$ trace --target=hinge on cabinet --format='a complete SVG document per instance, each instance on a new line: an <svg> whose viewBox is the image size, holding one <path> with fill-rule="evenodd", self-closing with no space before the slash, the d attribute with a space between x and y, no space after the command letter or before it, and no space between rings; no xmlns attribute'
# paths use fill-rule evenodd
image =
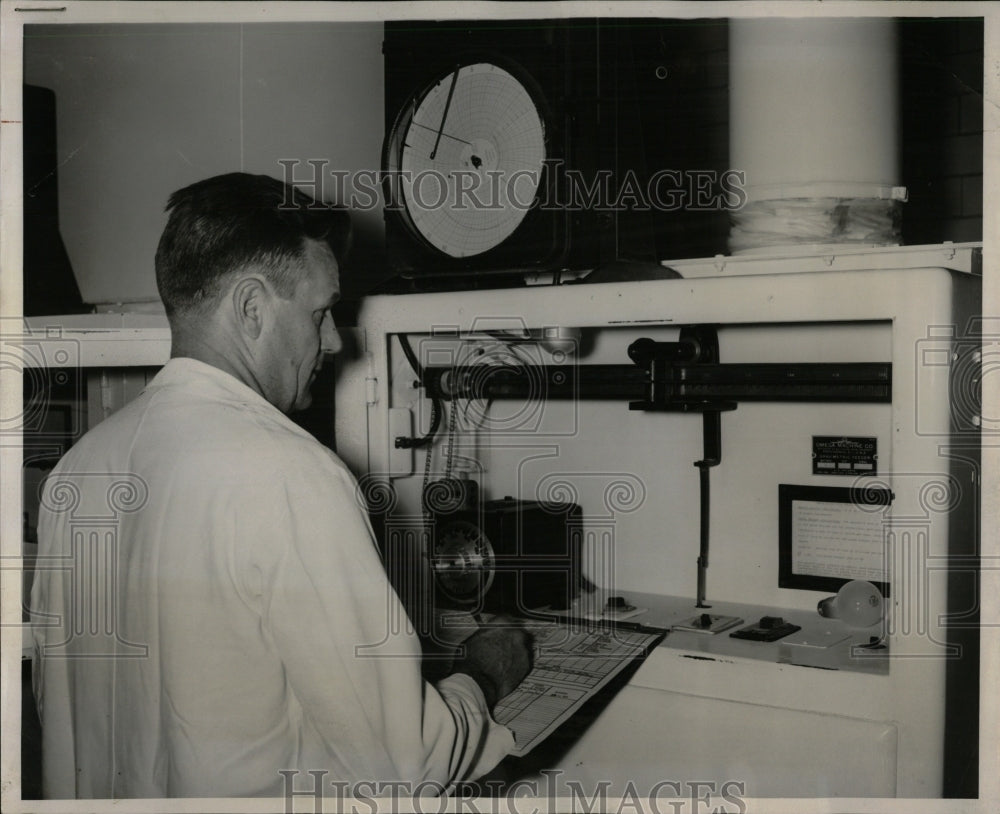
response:
<svg viewBox="0 0 1000 814"><path fill-rule="evenodd" d="M369 405L373 405L377 403L377 385L378 381L376 377L366 377L365 381L366 403Z"/></svg>

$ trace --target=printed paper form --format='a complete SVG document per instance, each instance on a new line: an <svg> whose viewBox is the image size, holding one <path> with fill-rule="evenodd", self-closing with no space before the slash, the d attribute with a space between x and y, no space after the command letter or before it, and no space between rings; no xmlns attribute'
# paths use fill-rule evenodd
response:
<svg viewBox="0 0 1000 814"><path fill-rule="evenodd" d="M525 624L535 637L535 659L533 669L517 689L499 702L494 711L494 720L509 727L514 732L516 747L511 754L524 756L574 713L614 677L662 637L663 633L648 633L606 628L586 628L579 625L529 621Z"/></svg>
<svg viewBox="0 0 1000 814"><path fill-rule="evenodd" d="M795 500L792 505L792 571L797 574L883 581L887 580L884 536L886 523L883 513L867 511L854 505L820 501Z"/></svg>

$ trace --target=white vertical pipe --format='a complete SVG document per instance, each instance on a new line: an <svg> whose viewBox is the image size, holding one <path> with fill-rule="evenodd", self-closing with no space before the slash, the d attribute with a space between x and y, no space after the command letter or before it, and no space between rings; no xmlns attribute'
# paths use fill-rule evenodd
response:
<svg viewBox="0 0 1000 814"><path fill-rule="evenodd" d="M746 172L746 190L750 207L759 202L828 198L844 200L864 199L889 200L906 198L899 186L898 148L897 57L895 21L887 19L766 19L735 19L730 22L730 167Z"/></svg>

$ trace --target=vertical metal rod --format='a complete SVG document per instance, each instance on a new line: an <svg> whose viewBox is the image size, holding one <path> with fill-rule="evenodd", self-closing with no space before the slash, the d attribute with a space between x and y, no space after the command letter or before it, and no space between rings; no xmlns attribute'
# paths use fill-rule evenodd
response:
<svg viewBox="0 0 1000 814"><path fill-rule="evenodd" d="M697 581L696 608L707 608L711 606L705 602L706 594L707 571L709 564L709 529L710 503L709 484L710 464L705 461L698 461L695 465L699 467L700 479L700 547L697 562Z"/></svg>
<svg viewBox="0 0 1000 814"><path fill-rule="evenodd" d="M696 608L711 608L706 602L707 571L709 564L710 532L710 468L719 464L721 460L721 413L717 411L704 411L703 416L703 448L704 458L693 465L699 468L700 494L700 543L698 560L696 602Z"/></svg>

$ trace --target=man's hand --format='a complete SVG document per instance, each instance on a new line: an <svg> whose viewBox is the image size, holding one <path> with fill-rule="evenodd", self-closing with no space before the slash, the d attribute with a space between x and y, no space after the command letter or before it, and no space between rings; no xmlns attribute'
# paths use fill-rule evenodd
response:
<svg viewBox="0 0 1000 814"><path fill-rule="evenodd" d="M453 673L465 673L475 679L484 693L488 708L492 710L496 703L515 689L531 669L532 653L531 636L524 628L509 620L498 620L489 627L481 628L461 644L461 656L454 666Z"/></svg>

